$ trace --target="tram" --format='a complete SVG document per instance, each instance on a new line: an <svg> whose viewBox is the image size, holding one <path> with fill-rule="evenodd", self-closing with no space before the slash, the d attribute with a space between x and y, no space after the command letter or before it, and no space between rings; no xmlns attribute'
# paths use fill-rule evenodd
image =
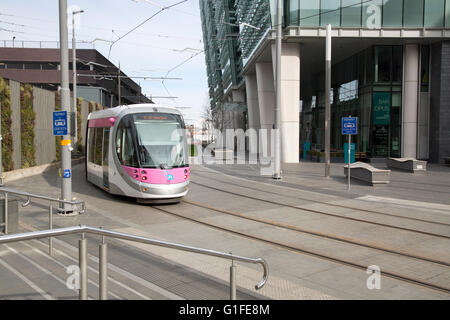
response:
<svg viewBox="0 0 450 320"><path fill-rule="evenodd" d="M86 179L90 182L112 194L134 197L141 203L168 203L179 202L188 192L190 172L186 130L183 118L180 112L176 109L154 104L136 104L115 107L90 113L87 120L86 163Z"/></svg>

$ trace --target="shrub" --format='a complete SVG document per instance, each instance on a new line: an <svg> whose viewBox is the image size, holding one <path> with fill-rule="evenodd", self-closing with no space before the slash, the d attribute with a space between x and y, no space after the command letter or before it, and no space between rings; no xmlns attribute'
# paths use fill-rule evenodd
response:
<svg viewBox="0 0 450 320"><path fill-rule="evenodd" d="M2 156L2 166L4 171L9 171L14 169L14 163L12 159L13 147L12 131L11 130L12 123L11 116L12 112L11 107L11 93L9 83L0 76L0 96L1 116Z"/></svg>
<svg viewBox="0 0 450 320"><path fill-rule="evenodd" d="M35 124L36 114L33 109L33 88L30 84L20 85L21 107L21 146L22 164L22 168L32 167L36 165L35 155L34 136L35 136L34 131Z"/></svg>

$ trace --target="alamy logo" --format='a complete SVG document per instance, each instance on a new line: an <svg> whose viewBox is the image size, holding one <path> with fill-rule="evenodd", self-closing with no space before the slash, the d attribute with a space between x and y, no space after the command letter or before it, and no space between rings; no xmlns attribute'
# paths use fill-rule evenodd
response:
<svg viewBox="0 0 450 320"><path fill-rule="evenodd" d="M375 5L369 5L366 11L367 15L367 17L366 24L368 29L374 29L381 28L381 9L379 6Z"/></svg>
<svg viewBox="0 0 450 320"><path fill-rule="evenodd" d="M379 266L375 265L372 265L367 268L366 273L370 275L366 281L366 285L369 290L377 289L377 290L381 289L381 270Z"/></svg>
<svg viewBox="0 0 450 320"><path fill-rule="evenodd" d="M66 281L66 287L71 290L79 290L80 288L80 270L79 266L75 265L71 265L66 268L66 273L70 274Z"/></svg>

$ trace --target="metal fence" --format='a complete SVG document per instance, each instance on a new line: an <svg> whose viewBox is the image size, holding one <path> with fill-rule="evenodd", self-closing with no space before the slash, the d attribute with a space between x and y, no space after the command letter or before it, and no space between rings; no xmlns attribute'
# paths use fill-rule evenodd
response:
<svg viewBox="0 0 450 320"><path fill-rule="evenodd" d="M59 49L59 41L36 41L14 40L0 40L0 48L40 48L55 49ZM95 49L95 44L91 42L83 41L79 41L75 44L77 49Z"/></svg>
<svg viewBox="0 0 450 320"><path fill-rule="evenodd" d="M222 258L233 261L230 270L230 300L236 300L236 267L233 262L236 261L255 264L260 264L263 268L263 275L260 281L255 285L255 289L259 290L264 286L268 278L269 269L267 263L264 259L260 258L255 259L212 250L178 244L129 234L97 228L85 226L76 226L56 229L10 235L0 236L0 244L36 239L73 234L81 234L81 238L79 241L79 257L80 279L79 300L87 300L88 296L87 275L87 260L88 262L86 233L94 234L102 236L102 240L99 246L99 296L100 300L107 300L107 245L105 242L105 237L114 238L180 250L200 254Z"/></svg>

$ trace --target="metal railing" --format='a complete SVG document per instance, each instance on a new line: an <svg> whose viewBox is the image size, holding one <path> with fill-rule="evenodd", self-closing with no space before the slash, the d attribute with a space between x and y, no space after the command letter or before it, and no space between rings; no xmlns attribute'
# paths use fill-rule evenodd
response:
<svg viewBox="0 0 450 320"><path fill-rule="evenodd" d="M85 226L77 226L75 227L69 227L50 230L30 232L11 235L0 236L0 244L43 238L50 237L81 233L81 240L79 240L79 257L80 279L79 300L87 300L88 295L87 288L87 244L86 233L96 234L102 236L102 242L99 246L99 297L102 301L107 299L107 245L105 242L105 237L109 237L119 239L137 242L185 251L227 259L233 261L230 269L230 300L236 300L236 267L233 262L238 261L256 264L261 264L263 268L263 276L259 283L254 286L257 291L264 286L268 278L269 269L265 260L261 258L254 259L221 252L178 244L124 233Z"/></svg>
<svg viewBox="0 0 450 320"><path fill-rule="evenodd" d="M50 230L53 229L53 203L57 203L62 204L66 203L74 206L81 205L81 210L79 210L79 213L85 213L85 201L81 200L70 201L57 199L45 196L33 194L7 188L0 187L0 193L4 193L4 222L0 226L3 225L4 227L4 234L8 234L8 194L11 194L27 198L26 202L21 204L23 208L27 206L31 203L31 199L38 199L45 200L49 201L49 209L48 226ZM52 255L53 249L52 239L50 236L49 241L49 255Z"/></svg>

